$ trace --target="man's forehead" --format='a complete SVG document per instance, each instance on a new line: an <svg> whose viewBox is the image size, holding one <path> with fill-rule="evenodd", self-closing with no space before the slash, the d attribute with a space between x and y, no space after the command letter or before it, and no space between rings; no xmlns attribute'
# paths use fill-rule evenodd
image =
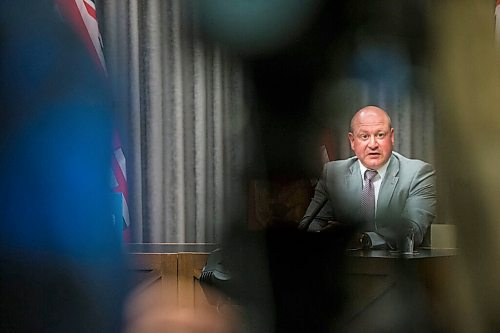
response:
<svg viewBox="0 0 500 333"><path fill-rule="evenodd" d="M353 130L357 131L376 130L390 130L390 127L387 121L368 122L364 122L360 121L361 122L354 122L353 125Z"/></svg>
<svg viewBox="0 0 500 333"><path fill-rule="evenodd" d="M372 119L359 119L353 123L355 124L353 125L364 126L376 126L380 125L385 126L383 125L388 125L388 121L384 119L385 120L379 119L376 120Z"/></svg>

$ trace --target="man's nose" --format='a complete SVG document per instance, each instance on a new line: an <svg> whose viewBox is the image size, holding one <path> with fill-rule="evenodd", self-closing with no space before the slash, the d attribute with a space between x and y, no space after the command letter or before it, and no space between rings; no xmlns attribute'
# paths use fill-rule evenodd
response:
<svg viewBox="0 0 500 333"><path fill-rule="evenodd" d="M370 148L376 148L378 145L378 143L375 137L376 136L370 136L369 142L368 144Z"/></svg>

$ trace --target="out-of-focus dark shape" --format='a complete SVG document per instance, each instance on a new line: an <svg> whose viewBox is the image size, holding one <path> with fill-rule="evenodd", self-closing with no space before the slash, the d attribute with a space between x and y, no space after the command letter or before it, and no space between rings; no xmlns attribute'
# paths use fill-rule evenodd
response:
<svg viewBox="0 0 500 333"><path fill-rule="evenodd" d="M266 55L282 48L298 39L314 18L321 2L317 0L306 1L302 0L274 0L270 1L262 0L249 1L243 0L232 1L229 5L226 1L217 0L213 1L194 1L197 6L202 30L207 35L239 53L252 56Z"/></svg>
<svg viewBox="0 0 500 333"><path fill-rule="evenodd" d="M439 271L441 292L433 296L439 301L434 307L439 314L437 321L441 327L440 331L463 332L496 332L500 330L500 318L498 314L500 307L500 285L497 280L500 273L500 232L498 195L500 187L499 167L500 163L500 150L496 147L500 141L500 119L498 110L500 106L500 52L495 48L494 23L494 1L436 1L431 14L433 51L433 83L436 88L436 101L440 111L436 114L439 128L438 137L438 166L442 172L438 180L438 193L447 199L448 205L440 207L442 212L450 215L457 227L457 245L460 251L456 265L446 271Z"/></svg>
<svg viewBox="0 0 500 333"><path fill-rule="evenodd" d="M368 42L367 45L360 45L353 56L351 67L353 77L359 78L363 80L373 87L383 87L389 91L404 93L410 88L411 83L411 70L407 52L399 43L395 42L389 45L379 44Z"/></svg>
<svg viewBox="0 0 500 333"><path fill-rule="evenodd" d="M120 332L122 305L127 275L124 271L120 240L112 226L109 185L110 165L110 105L105 84L80 41L56 10L53 1L2 1L0 7L0 43L2 51L0 61L0 212L1 316L0 325L3 331L38 332Z"/></svg>
<svg viewBox="0 0 500 333"><path fill-rule="evenodd" d="M176 306L163 295L161 284L157 284L140 291L135 291L129 295L126 305L125 317L126 323L124 333L159 333L163 332L216 333L242 333L247 332L242 325L241 314L236 307L228 306L216 306L200 305L195 308ZM213 292L218 293L215 289Z"/></svg>
<svg viewBox="0 0 500 333"><path fill-rule="evenodd" d="M252 32L264 29L266 38L273 35L274 30L282 32L272 51L256 43L253 52L241 52L238 46L226 41L223 37L217 34L205 35L242 57L249 82L248 91L251 102L249 106L252 136L249 140L254 148L247 171L256 178L274 177L285 178L308 178L319 173L320 165L316 147L319 134L315 130L319 122L311 115L312 99L315 88L329 73L328 63L333 51L339 46L339 41L343 39L346 28L345 1L334 2L324 1L294 1L280 10L266 10L271 8L284 6L282 1L257 2L255 11L262 11L266 21L273 22L270 29L263 25L251 13L242 6L234 6L232 10L239 11L242 19L238 21L225 17L222 23L227 31L239 31L246 21L251 22ZM303 19L285 25L280 18L298 10ZM240 45L246 45L253 36L244 33L238 36ZM201 14L201 22L214 20L216 18ZM217 7L210 2L203 2L205 7ZM215 8L205 10L209 13L217 12Z"/></svg>

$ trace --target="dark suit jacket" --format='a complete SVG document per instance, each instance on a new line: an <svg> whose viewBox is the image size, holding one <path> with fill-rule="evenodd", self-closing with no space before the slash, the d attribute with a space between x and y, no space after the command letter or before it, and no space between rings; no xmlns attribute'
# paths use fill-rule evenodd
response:
<svg viewBox="0 0 500 333"><path fill-rule="evenodd" d="M358 227L360 231L374 231L388 240L393 241L402 229L412 226L415 232L415 245L420 245L428 227L434 220L436 213L436 202L435 171L431 165L419 160L409 159L398 153L393 152L379 191L376 216L374 230L362 230L367 227L361 217L360 201L362 186L361 175L357 156L348 159L329 162L325 164L322 177L317 184L314 197L307 210L303 220L310 216L316 207L327 197L328 201L310 225L308 230L317 230L323 226L329 221L336 221L342 224Z"/></svg>

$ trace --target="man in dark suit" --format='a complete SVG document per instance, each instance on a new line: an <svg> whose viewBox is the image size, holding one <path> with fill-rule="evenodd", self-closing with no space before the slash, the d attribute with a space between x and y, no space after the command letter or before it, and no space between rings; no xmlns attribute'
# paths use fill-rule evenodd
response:
<svg viewBox="0 0 500 333"><path fill-rule="evenodd" d="M345 226L353 227L360 232L360 245L365 247L384 246L395 247L401 238L411 232L416 246L421 244L427 229L434 219L436 214L435 172L431 165L419 160L409 159L393 151L394 133L389 115L382 109L374 106L367 106L358 111L351 120L351 127L348 137L355 156L348 159L329 162L324 166L323 174L316 187L315 194L299 227L311 231L320 231ZM324 205L309 225L311 216L323 203Z"/></svg>

